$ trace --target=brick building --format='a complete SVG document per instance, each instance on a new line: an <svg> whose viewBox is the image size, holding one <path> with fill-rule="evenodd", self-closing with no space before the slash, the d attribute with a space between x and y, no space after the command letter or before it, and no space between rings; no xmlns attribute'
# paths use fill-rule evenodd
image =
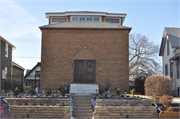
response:
<svg viewBox="0 0 180 119"><path fill-rule="evenodd" d="M49 24L44 26L39 27L42 32L42 42L41 65L41 77L40 86L41 90L51 88L56 91L61 85L78 84L84 85L85 84L96 84L105 89L107 83L111 84L111 90L114 90L116 88L120 88L121 92L124 92L125 90L129 90L129 33L131 29L130 27L123 26L123 24L126 14L117 13L97 12L83 11L78 12L60 12L46 13L46 17L48 18Z"/></svg>

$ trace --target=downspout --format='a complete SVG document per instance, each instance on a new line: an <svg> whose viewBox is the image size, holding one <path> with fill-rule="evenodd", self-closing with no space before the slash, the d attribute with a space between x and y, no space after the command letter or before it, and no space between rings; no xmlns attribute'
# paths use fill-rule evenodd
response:
<svg viewBox="0 0 180 119"><path fill-rule="evenodd" d="M13 91L12 86L12 80L13 70L12 59L11 60L11 88ZM16 48L17 47L12 47L12 50L15 50ZM13 51L12 54L13 56Z"/></svg>

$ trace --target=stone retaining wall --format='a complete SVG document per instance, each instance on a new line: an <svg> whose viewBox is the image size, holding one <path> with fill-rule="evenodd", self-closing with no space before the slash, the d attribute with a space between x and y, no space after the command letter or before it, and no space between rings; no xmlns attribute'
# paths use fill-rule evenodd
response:
<svg viewBox="0 0 180 119"><path fill-rule="evenodd" d="M13 114L13 118L61 118L66 119L66 118L70 119L71 117L70 111L70 107L68 106L12 106L11 109Z"/></svg>
<svg viewBox="0 0 180 119"><path fill-rule="evenodd" d="M131 106L139 106L137 105L146 106L151 106L151 100L147 99L132 99L128 98L130 99L96 99L96 106L105 106L109 105L114 106L125 106L129 104Z"/></svg>
<svg viewBox="0 0 180 119"><path fill-rule="evenodd" d="M58 98L5 98L6 101L11 105L16 102L17 105L29 105L26 103L30 103L29 102L33 105L42 105L47 104L47 106L53 105L53 106L57 104L55 103L62 104L65 106L69 106L69 98L62 98L64 99L60 98L62 99Z"/></svg>
<svg viewBox="0 0 180 119"><path fill-rule="evenodd" d="M114 118L112 119L127 118L157 118L158 116L157 110L156 107L152 106L128 106L130 107L124 106L95 106L95 110L94 119L107 119Z"/></svg>

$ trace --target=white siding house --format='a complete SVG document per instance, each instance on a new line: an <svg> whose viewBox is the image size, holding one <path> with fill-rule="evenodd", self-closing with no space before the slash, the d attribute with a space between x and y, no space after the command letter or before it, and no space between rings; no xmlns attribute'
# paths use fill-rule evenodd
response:
<svg viewBox="0 0 180 119"><path fill-rule="evenodd" d="M27 70L26 73L25 77L24 78L24 87L25 91L29 92L33 89L38 88L39 90L40 86L39 88L40 84L40 75L41 67L41 63L38 62L31 70Z"/></svg>
<svg viewBox="0 0 180 119"><path fill-rule="evenodd" d="M173 82L173 95L179 97L180 97L180 61L179 63L180 57L180 28L173 28L165 27L164 30L161 45L160 49L159 56L162 56L163 70L163 75L166 75L170 76Z"/></svg>

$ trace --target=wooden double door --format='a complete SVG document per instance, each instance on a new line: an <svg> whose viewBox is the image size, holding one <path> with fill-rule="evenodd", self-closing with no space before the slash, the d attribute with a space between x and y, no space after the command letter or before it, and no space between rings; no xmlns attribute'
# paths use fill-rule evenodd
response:
<svg viewBox="0 0 180 119"><path fill-rule="evenodd" d="M95 81L96 75L95 77L96 71L96 65L95 60L75 60L74 63L74 83L95 83Z"/></svg>

